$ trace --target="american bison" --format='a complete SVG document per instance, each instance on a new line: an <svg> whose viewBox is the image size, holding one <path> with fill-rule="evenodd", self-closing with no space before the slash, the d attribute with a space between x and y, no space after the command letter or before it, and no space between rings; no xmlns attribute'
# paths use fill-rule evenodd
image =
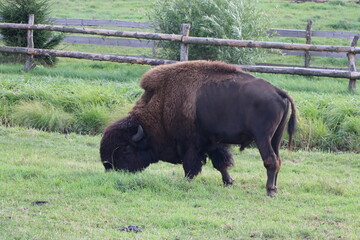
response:
<svg viewBox="0 0 360 240"><path fill-rule="evenodd" d="M106 170L126 170L132 172L140 171L159 160L176 164L182 163L186 178L192 179L199 173L207 157L211 159L213 166L221 173L223 182L231 185L233 181L228 172L228 168L234 164L229 148L230 143L240 145L241 150L254 141L259 150L267 172L267 179L266 188L268 196L275 196L277 176L281 165L279 153L279 147L286 124L288 122L289 144L290 149L295 128L296 118L296 109L292 98L285 92L265 81L242 71L239 67L220 62L198 61L190 61L156 67L144 74L141 81L141 86L145 91L128 116L112 124L105 130L101 141L100 152L102 162ZM292 110L288 120L290 105Z"/></svg>

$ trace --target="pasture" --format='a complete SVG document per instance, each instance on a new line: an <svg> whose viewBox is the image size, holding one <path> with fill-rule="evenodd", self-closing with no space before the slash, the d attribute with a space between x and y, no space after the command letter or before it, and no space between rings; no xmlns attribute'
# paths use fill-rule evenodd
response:
<svg viewBox="0 0 360 240"><path fill-rule="evenodd" d="M332 153L299 151L288 154L286 150L282 152L284 162L279 177L280 192L276 198L266 197L264 188L266 176L261 159L256 149L248 149L241 153L234 149L236 166L229 171L236 180L233 186L223 187L220 174L208 163L198 177L192 181L184 180L182 166L163 163L154 164L143 172L138 174L116 173L104 173L98 157L98 146L101 136L84 136L76 134L66 135L19 128L8 128L0 127L1 152L0 179L1 186L0 239L339 239L356 239L359 234L359 167L358 154L350 153ZM121 231L122 228L134 224L144 230L138 233ZM48 201L43 205L32 205L37 201Z"/></svg>
<svg viewBox="0 0 360 240"><path fill-rule="evenodd" d="M107 124L126 115L142 92L138 85L140 76L151 67L146 66L84 61L68 59L59 59L59 64L52 68L38 67L28 73L19 73L20 65L0 64L0 239L339 239L357 239L360 234L359 202L360 166L359 157L360 145L360 97L359 90L353 93L347 91L348 79L337 79L283 75L256 74L287 91L294 98L299 114L299 128L295 140L296 151L289 153L285 150L281 151L283 163L279 176L279 192L276 198L266 197L265 188L266 172L257 149L247 149L241 153L234 147L235 166L229 171L236 181L233 186L223 187L219 173L208 163L199 176L192 181L184 180L182 166L163 163L154 164L144 171L136 174L120 173L104 173L98 152L101 131ZM260 5L271 14L272 27L283 28L304 29L307 18L315 19L314 30L358 31L360 23L358 14L360 6L346 1L331 0L326 4L305 3L296 5L288 1L260 1ZM64 1L53 3L53 17L117 19L135 21L147 21L146 12L152 1L118 1L114 4L98 0L80 1ZM113 48L101 46L79 46L61 45L64 50L141 55L142 49ZM330 63L343 67L344 61L315 59L314 63L325 64ZM136 225L144 231L138 233L120 231L128 225Z"/></svg>

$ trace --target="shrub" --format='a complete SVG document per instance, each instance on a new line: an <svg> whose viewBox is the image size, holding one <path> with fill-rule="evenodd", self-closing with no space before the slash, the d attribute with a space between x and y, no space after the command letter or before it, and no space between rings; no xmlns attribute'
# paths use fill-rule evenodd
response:
<svg viewBox="0 0 360 240"><path fill-rule="evenodd" d="M173 34L178 34L180 29L180 24L191 24L190 36L245 40L258 40L266 38L268 26L268 20L263 12L258 9L256 5L257 1L243 0L195 0L191 1L185 0L157 0L153 5L150 18L155 27L157 32ZM261 50L257 49L228 47L223 47L204 45L189 45L189 60L201 59L212 60L220 60L238 64L253 63L261 54ZM159 53L163 57L171 59L178 59L179 53L179 43L163 42Z"/></svg>
<svg viewBox="0 0 360 240"><path fill-rule="evenodd" d="M3 22L14 23L27 23L29 14L35 14L35 24L48 24L51 22L48 20L50 12L48 0L4 0L0 2L0 16ZM37 48L48 49L52 49L60 43L63 39L63 34L55 34L49 31L34 31L33 35L34 41L34 46ZM27 30L15 29L1 29L0 33L3 35L3 40L7 46L27 47ZM53 65L56 61L56 57L46 56L35 56L36 61L43 65ZM11 61L22 62L24 57L23 55L13 54L7 57L6 59Z"/></svg>

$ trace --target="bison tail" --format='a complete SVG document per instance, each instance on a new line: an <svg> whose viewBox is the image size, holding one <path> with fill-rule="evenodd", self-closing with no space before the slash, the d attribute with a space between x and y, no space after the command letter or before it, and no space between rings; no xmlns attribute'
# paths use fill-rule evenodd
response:
<svg viewBox="0 0 360 240"><path fill-rule="evenodd" d="M293 135L295 134L296 128L296 107L294 102L292 98L285 92L279 89L278 88L278 93L284 98L288 99L291 105L291 112L290 117L288 123L288 133L289 137L288 148L290 152L292 149Z"/></svg>
<svg viewBox="0 0 360 240"><path fill-rule="evenodd" d="M296 116L295 111L296 113L295 106L292 102L291 104L292 108L292 114L291 112L290 118L288 124L288 129L289 141L288 148L291 152L292 149L292 146L293 136L295 132L296 128Z"/></svg>
<svg viewBox="0 0 360 240"><path fill-rule="evenodd" d="M293 100L288 94L287 98L290 102L291 103L291 107L292 111L288 122L288 131L289 139L288 148L290 152L292 149L293 135L295 134L296 126L296 108Z"/></svg>

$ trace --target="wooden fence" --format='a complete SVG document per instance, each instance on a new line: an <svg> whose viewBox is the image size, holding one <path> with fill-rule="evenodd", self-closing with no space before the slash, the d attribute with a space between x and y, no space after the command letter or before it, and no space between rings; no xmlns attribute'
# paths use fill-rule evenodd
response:
<svg viewBox="0 0 360 240"><path fill-rule="evenodd" d="M114 20L84 19L60 18L51 18L49 19L54 25L73 26L83 26L106 27L132 28L141 29L151 29L152 27L151 23L141 22L137 22ZM100 45L119 46L134 47L149 48L156 49L156 42L151 40L133 39L106 38L100 37L66 36L63 41L67 43L78 44L89 44ZM305 30L270 29L268 32L270 37L281 37L302 38L306 39L306 44L311 44L312 37L334 38L347 39L352 39L356 36L360 36L360 33L346 32L315 31L311 31L312 22L310 22L310 26L308 25ZM318 52L308 51L309 57L314 56L336 58L347 58L346 53L326 52ZM307 54L303 51L289 50L282 50L282 53L286 55L304 56ZM305 67L310 66L305 63Z"/></svg>
<svg viewBox="0 0 360 240"><path fill-rule="evenodd" d="M189 35L189 26L183 24L181 34L164 34L144 32L137 32L95 29L67 27L67 25L124 27L129 28L151 28L151 25L147 23L138 23L122 21L118 21L79 19L52 19L55 24L63 24L62 26L50 25L35 25L29 20L29 24L0 23L0 28L24 29L28 30L30 43L27 48L11 47L0 46L0 52L8 52L28 54L29 56L40 55L46 55L79 58L106 61L125 62L156 65L177 62L169 60L149 58L85 53L55 50L35 49L31 44L31 32L34 30L47 30L68 33L75 33L97 35L109 37L119 37L128 39L108 38L99 38L91 37L89 38L69 36L67 42L95 44L91 41L99 42L96 44L109 44L119 46L133 45L135 39L135 46L144 47L154 47L152 41L172 41L180 43L181 51L180 60L187 60L188 44L195 44L255 48L281 49L283 51L301 51L306 60L306 53L310 58L313 53L322 54L341 54L347 57L349 62L349 70L344 69L340 70L334 69L324 69L305 67L254 66L240 66L245 70L253 72L258 72L328 77L350 78L349 89L355 89L356 79L360 79L360 72L357 72L355 67L356 55L360 53L360 48L355 46L359 37L359 33L341 33L319 32L312 32L310 22L306 30L302 31L291 30L291 32L278 29L273 29L269 31L273 36L300 37L305 37L308 44L297 44L273 42L253 41L226 39L191 37ZM311 36L320 36L347 37L354 37L350 46L311 45Z"/></svg>

